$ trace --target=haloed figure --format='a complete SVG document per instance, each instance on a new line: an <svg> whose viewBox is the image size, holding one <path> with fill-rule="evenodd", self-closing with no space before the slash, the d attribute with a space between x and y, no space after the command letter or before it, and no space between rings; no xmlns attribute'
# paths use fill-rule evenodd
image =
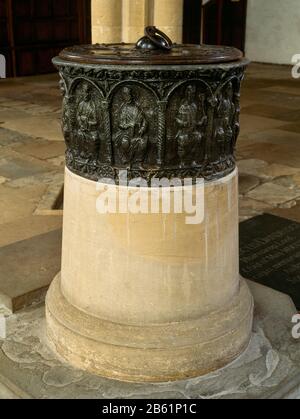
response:
<svg viewBox="0 0 300 419"><path fill-rule="evenodd" d="M92 96L92 88L88 84L84 84L82 91L82 95L79 103L77 112L78 128L78 140L80 143L80 149L84 150L85 157L92 156L97 152L99 137L97 124L98 126L97 111L96 106Z"/></svg>
<svg viewBox="0 0 300 419"><path fill-rule="evenodd" d="M235 112L235 107L233 101L233 87L231 82L226 87L223 96L221 93L219 105L217 111L217 118L216 122L217 124L215 134L216 140L219 145L219 149L220 155L224 157L230 153L234 139L233 123L233 119Z"/></svg>
<svg viewBox="0 0 300 419"><path fill-rule="evenodd" d="M202 136L198 129L199 124L198 121L198 108L195 102L196 89L195 86L189 85L186 89L185 93L185 97L180 106L177 116L176 121L179 128L176 137L178 149L178 155L180 159L180 166L183 168L186 162L186 157L191 154L191 150L200 145Z"/></svg>
<svg viewBox="0 0 300 419"><path fill-rule="evenodd" d="M132 89L128 87L124 87L122 90L122 104L118 112L118 130L114 137L114 143L121 160L121 164L131 165L134 163L141 167L144 161L147 149L148 139L147 134L148 124L143 111L135 99Z"/></svg>

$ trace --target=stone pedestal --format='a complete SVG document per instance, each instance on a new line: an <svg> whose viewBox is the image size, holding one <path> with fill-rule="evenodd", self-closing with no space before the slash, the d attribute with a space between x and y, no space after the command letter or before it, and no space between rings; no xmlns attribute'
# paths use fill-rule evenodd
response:
<svg viewBox="0 0 300 419"><path fill-rule="evenodd" d="M238 189L237 172L233 153L239 132L240 86L247 63L240 51L229 47L174 45L167 35L150 26L137 44L99 45L66 49L54 61L62 76L63 104L63 129L67 146L66 159L62 269L54 281L47 296L47 332L58 353L75 366L103 376L127 381L158 382L177 380L206 374L230 363L246 349L250 341L254 302L246 284L239 274L238 235ZM115 204L111 205L108 212L99 211L99 198L103 189L115 197ZM180 190L184 195L166 211L157 181L170 193L170 202L174 203ZM185 191L193 199L195 214L190 214L186 204L178 210L178 201L186 203ZM123 206L124 201L132 201L133 196L139 204L134 209ZM151 199L154 190L159 193L157 207L153 210ZM146 206L136 196L140 190L148 198ZM124 172L129 183L123 181Z"/></svg>
<svg viewBox="0 0 300 419"><path fill-rule="evenodd" d="M99 193L96 189L96 183L73 174L67 168L65 183L63 257L61 274L56 278L47 297L47 315L49 336L60 353L73 364L102 375L128 381L168 381L205 374L230 362L246 349L249 342L252 323L252 298L244 281L240 279L238 267L238 242L237 173L229 175L221 180L206 183L204 195L205 210L204 221L197 225L186 225L186 214L99 214L95 208Z"/></svg>

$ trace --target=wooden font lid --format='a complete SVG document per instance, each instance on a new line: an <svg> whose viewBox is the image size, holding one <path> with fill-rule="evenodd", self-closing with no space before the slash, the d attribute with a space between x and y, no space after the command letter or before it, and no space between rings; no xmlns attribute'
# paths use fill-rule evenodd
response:
<svg viewBox="0 0 300 419"><path fill-rule="evenodd" d="M60 54L60 58L69 61L88 64L111 64L116 65L129 64L152 65L216 64L226 63L241 60L243 57L243 53L234 47L221 46L182 44L174 44L163 32L152 26L145 29L145 36L139 40L136 44L119 43L115 44L100 44L76 46L64 49Z"/></svg>

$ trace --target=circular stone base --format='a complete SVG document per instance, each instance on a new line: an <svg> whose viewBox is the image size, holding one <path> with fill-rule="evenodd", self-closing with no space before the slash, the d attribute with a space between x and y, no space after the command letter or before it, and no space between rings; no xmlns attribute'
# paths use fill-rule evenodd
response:
<svg viewBox="0 0 300 419"><path fill-rule="evenodd" d="M203 375L223 367L234 360L247 348L251 336L253 312L253 298L243 278L239 292L228 307L224 307L218 311L198 319L182 322L162 324L131 325L112 323L89 315L79 310L67 302L61 291L59 274L53 282L48 293L46 301L47 332L50 340L55 346L58 353L75 366L95 374L114 379L133 382L162 382L180 380Z"/></svg>

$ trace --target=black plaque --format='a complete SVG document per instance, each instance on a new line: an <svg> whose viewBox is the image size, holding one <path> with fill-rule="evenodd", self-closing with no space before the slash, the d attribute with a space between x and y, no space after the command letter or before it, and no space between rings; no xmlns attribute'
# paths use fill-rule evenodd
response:
<svg viewBox="0 0 300 419"><path fill-rule="evenodd" d="M265 214L240 223L240 270L242 275L246 278L262 284L289 295L293 300L298 310L300 310L300 223L292 221L268 214Z"/></svg>

